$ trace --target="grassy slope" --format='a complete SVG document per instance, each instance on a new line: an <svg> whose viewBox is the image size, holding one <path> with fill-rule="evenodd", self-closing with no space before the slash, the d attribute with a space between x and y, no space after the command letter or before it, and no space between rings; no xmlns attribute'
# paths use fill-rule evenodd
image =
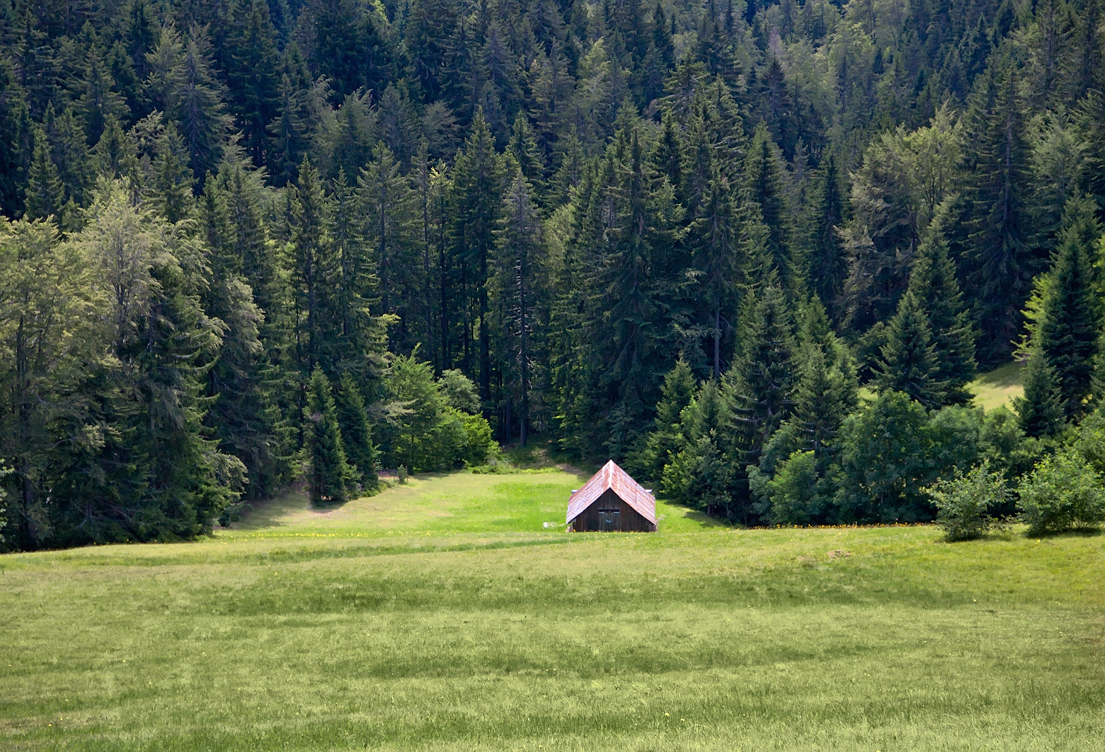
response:
<svg viewBox="0 0 1105 752"><path fill-rule="evenodd" d="M667 749L974 750L1098 749L1105 732L1105 591L1105 538L1076 536L1035 541L1015 534L967 544L945 545L931 527L744 531L721 528L670 507L656 535L569 535L541 524L562 521L566 493L581 481L574 475L552 472L503 476L456 475L425 478L329 513L314 512L297 496L286 497L235 529L198 544L111 547L0 557L0 748L167 749Z"/></svg>
<svg viewBox="0 0 1105 752"><path fill-rule="evenodd" d="M980 374L975 380L968 385L968 389L974 396L975 404L989 410L1004 406L1012 409L1013 399L1023 396L1022 373L1022 364L1013 362L1004 365L984 374Z"/></svg>

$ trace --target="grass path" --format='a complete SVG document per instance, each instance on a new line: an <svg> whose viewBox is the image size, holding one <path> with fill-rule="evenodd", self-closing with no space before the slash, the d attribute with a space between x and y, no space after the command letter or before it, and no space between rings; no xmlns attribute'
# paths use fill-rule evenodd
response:
<svg viewBox="0 0 1105 752"><path fill-rule="evenodd" d="M116 546L0 557L0 749L185 750L325 749L434 750L1099 750L1105 723L1105 536L1075 536L1033 540L1016 533L967 544L943 544L933 527L739 530L716 526L683 510L663 506L660 533L648 535L565 534L562 525L567 492L578 486L579 476L557 471L503 476L434 475L322 514L294 494L259 510L241 526L195 544Z"/></svg>

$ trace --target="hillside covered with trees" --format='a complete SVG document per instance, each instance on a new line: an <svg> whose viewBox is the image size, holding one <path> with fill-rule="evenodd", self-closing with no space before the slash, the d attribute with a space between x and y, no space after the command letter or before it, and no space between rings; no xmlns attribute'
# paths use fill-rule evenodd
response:
<svg viewBox="0 0 1105 752"><path fill-rule="evenodd" d="M936 516L931 484L982 467L981 483L1043 489L1052 477L1079 478L1097 502L1105 463L1105 418L1094 411L1105 382L1099 343L1105 311L1105 4L1100 0L851 0L695 0L1 0L0 34L0 547L28 549L109 541L189 538L302 477L319 504L374 490L379 467L426 471L485 464L501 443L543 433L586 462L613 457L679 501L742 524L920 521ZM966 387L978 370L1024 359L1026 392L1015 413L973 409ZM992 514L1014 511L1004 491L993 497Z"/></svg>

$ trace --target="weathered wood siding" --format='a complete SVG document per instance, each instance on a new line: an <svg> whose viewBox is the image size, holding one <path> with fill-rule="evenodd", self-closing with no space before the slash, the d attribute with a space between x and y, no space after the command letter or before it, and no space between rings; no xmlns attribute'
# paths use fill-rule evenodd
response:
<svg viewBox="0 0 1105 752"><path fill-rule="evenodd" d="M599 531L642 532L655 532L655 526L624 501L612 489L607 491L575 518L572 528L576 532ZM609 510L617 510L617 514L611 514ZM613 525L607 523L614 520Z"/></svg>

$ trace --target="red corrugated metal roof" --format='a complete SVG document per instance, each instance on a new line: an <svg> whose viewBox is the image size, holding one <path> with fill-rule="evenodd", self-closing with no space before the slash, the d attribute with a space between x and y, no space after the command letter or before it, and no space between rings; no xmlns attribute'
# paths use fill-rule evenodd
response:
<svg viewBox="0 0 1105 752"><path fill-rule="evenodd" d="M612 490L622 499L652 524L656 524L655 509L655 498L615 463L612 459L581 488L572 493L569 500L566 523L570 523L601 496L608 489Z"/></svg>

